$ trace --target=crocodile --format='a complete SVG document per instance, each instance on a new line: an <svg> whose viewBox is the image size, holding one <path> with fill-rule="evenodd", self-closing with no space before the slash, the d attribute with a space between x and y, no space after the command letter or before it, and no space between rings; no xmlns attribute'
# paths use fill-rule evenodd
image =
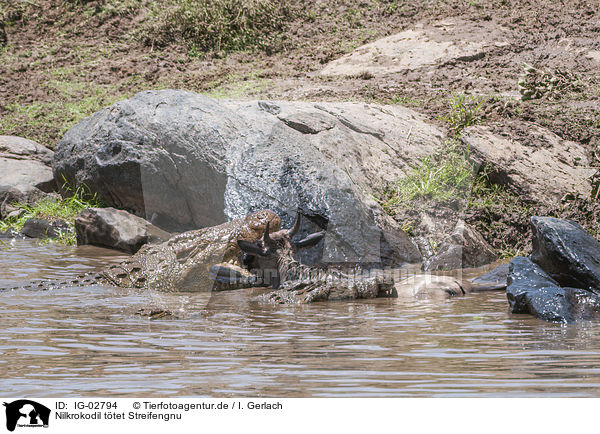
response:
<svg viewBox="0 0 600 434"><path fill-rule="evenodd" d="M243 257L237 244L237 240L255 241L261 238L267 227L280 228L281 220L277 214L269 210L261 210L248 215L244 218L236 219L217 226L194 230L175 235L163 243L145 245L137 253L118 264L114 264L99 272L82 274L64 281L43 281L17 287L19 288L43 290L59 287L98 284L127 288L150 288L161 291L182 292L192 292L233 289L242 286L259 286L263 284L243 266ZM230 275L227 280L222 277L226 274ZM17 288L1 288L4 290Z"/></svg>
<svg viewBox="0 0 600 434"><path fill-rule="evenodd" d="M315 246L326 236L324 231L313 233L297 241L292 240L300 228L301 212L297 214L295 222L290 229L281 229L281 219L274 211L262 210L217 226L185 232L172 237L163 243L143 246L136 254L118 264L112 265L99 272L80 275L66 281L46 281L17 287L28 289L44 290L58 287L100 284L126 288L138 288L172 292L218 291L254 287L272 287L272 291L259 296L259 300L282 304L303 304L317 301L363 299L381 297L395 297L399 295L431 294L462 295L468 292L502 289L501 285L482 283L477 285L466 282L459 282L447 277L416 276L409 282L395 281L395 276L380 270L367 270L355 269L350 272L337 269L318 268L299 263L295 258L297 251Z"/></svg>

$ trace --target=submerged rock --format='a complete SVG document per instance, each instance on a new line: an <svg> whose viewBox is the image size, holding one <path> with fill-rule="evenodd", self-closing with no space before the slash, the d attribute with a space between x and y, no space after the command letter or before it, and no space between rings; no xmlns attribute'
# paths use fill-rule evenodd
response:
<svg viewBox="0 0 600 434"><path fill-rule="evenodd" d="M397 293L398 297L421 298L433 299L438 298L446 298L449 296L455 296L467 294L469 288L461 281L451 276L440 276L428 274L429 275L417 275L406 278L395 283L394 287Z"/></svg>
<svg viewBox="0 0 600 434"><path fill-rule="evenodd" d="M476 289L477 287L477 292L480 292L506 289L507 285L508 276L510 273L509 263L505 263L500 265L492 270L471 280L471 282Z"/></svg>
<svg viewBox="0 0 600 434"><path fill-rule="evenodd" d="M125 211L112 208L90 208L81 212L75 219L75 228L78 245L89 244L112 248L130 253L135 253L146 243L166 241L170 238L170 234L144 220Z"/></svg>

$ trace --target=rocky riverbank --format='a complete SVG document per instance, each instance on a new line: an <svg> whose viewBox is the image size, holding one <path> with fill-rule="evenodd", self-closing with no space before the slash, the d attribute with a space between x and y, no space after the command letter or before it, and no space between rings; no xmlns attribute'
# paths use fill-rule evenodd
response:
<svg viewBox="0 0 600 434"><path fill-rule="evenodd" d="M280 3L276 10L283 27L269 28L275 38L267 44L248 29L239 29L249 46L198 46L198 40L185 41L185 51L166 38L162 20L172 19L184 36L181 5L169 4L168 15L146 13L156 5L139 1L119 10L109 0L75 5L67 11L49 4L47 28L51 47L31 51L24 62L20 55L36 40L35 11L25 4L0 8L0 63L7 73L0 75L0 90L14 92L0 106L2 132L41 138L49 147L15 136L0 136L0 228L6 236L57 237L64 242L92 243L135 253L145 244L165 242L171 234L215 226L267 208L279 215L285 228L300 214L299 236L326 233L314 248L297 252L297 259L306 266L371 269L389 269L417 263L425 273L472 268L532 252L532 263L516 258L512 270L541 268L558 287L571 285L553 277L553 268L536 251L536 226L528 223L536 215L572 220L597 237L598 218L597 141L598 134L597 11L577 2L538 11L536 3L459 5L448 1L399 11L382 1L370 6L334 3L318 10L308 1L304 12ZM87 62L67 56L69 50L52 31L57 26L71 34L73 48L84 40L99 48L105 43L87 32L83 20L105 30L109 40L120 45L118 58L89 49ZM350 12L370 35L344 50L327 45L328 38L310 31L341 24L339 39L356 33L344 21ZM75 116L58 121L46 98L68 102ZM91 104L73 109L72 95L82 100L101 82ZM444 282L449 293L465 293L465 283ZM139 31L153 29L152 39L128 32L130 24ZM69 68L73 67L90 77L85 87ZM209 85L228 71L244 75ZM149 58L142 54L148 41L159 50ZM287 49L273 42L290 30ZM258 80L249 73L260 68L264 86L252 87ZM46 59L58 59L61 71L51 69ZM554 319L569 321L582 315L568 314ZM143 90L156 87L184 88L188 90ZM140 79L133 79L136 68L145 71ZM37 83L38 92L31 96L29 86ZM513 305L513 311L538 312ZM174 78L167 83L158 77L167 75ZM230 91L241 82L243 92ZM260 17L259 7L248 16ZM554 22L552 33L544 23ZM538 22L529 17L534 8ZM322 19L310 21L305 13Z"/></svg>
<svg viewBox="0 0 600 434"><path fill-rule="evenodd" d="M180 232L242 217L261 209L272 209L287 226L296 218L295 232L305 237L320 230L324 235L305 252L298 252L297 260L320 271L330 268L391 269L417 263L424 270L448 270L477 267L491 263L499 256L483 237L462 219L464 211L458 207L440 219L435 209L422 215L432 223L412 236L375 199L389 179L410 177L412 166L417 165L448 140L441 131L410 110L352 103L303 103L264 101L219 101L191 92L169 90L145 92L101 111L69 130L54 152L43 153L40 146L27 143L33 151L25 152L20 138L3 137L12 173L28 171L25 164L39 154L52 156L53 181L33 179L22 180L4 189L32 201L59 185L58 180L94 191L103 203L125 209L93 208L82 211L74 221L78 243L102 245L134 253L146 242L178 245L166 230ZM545 320L570 322L596 316L595 286L585 269L576 289L567 286L581 263L593 264L600 249L597 241L574 223L558 219L533 217L533 259L514 258L508 277L508 297L513 313L531 313ZM571 152L572 163L558 157L558 149L577 149L574 145L549 136L557 148L547 147L533 153L520 149L518 143L503 141L487 130L465 130L463 141L472 152L473 171L502 155L502 145L511 147L511 160L495 160L496 174L511 188L530 188L537 175L546 180L551 167L557 168L553 185L535 184L535 191L548 190L540 200L555 201L569 194L591 194L586 165L578 169L582 155ZM472 291L503 288L507 276L504 268L477 282L462 282L452 278L396 277L388 289L368 292L369 297L408 295L416 296L459 295ZM331 283L293 284L275 293L278 301L306 299L310 301L367 297L358 289L361 277L352 276L349 286L346 273ZM43 221L29 219L21 233L31 236L49 236L59 223L50 222L44 231ZM194 252L220 242L199 233L195 236L182 234ZM151 262L152 249L141 252L142 263ZM196 262L183 252L174 254L179 261ZM12 196L6 195L3 206L10 212ZM424 248L444 239L437 250ZM567 245L567 255L561 255L559 247ZM144 283L158 279L145 274ZM240 255L235 267L245 266ZM554 230L556 239L543 235ZM27 155L24 161L9 155ZM452 232L443 233L444 226L453 228ZM572 253L583 245L591 247ZM570 236L566 226L577 233ZM386 279L385 273L374 279Z"/></svg>

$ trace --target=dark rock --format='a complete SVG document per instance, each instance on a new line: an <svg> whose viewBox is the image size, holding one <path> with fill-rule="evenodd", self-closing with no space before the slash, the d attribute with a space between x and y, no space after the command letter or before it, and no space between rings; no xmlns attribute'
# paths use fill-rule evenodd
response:
<svg viewBox="0 0 600 434"><path fill-rule="evenodd" d="M510 274L508 279L507 296L512 313L525 314L530 314L547 321L570 323L576 321L598 319L600 315L600 297L588 291L576 288L560 287L556 281L549 276L536 264L527 258L517 257L510 262Z"/></svg>
<svg viewBox="0 0 600 434"><path fill-rule="evenodd" d="M437 254L428 261L424 266L424 270L450 270L462 268L473 268L488 264L496 260L497 256L493 249L477 231L463 221L459 219L449 240L441 245Z"/></svg>
<svg viewBox="0 0 600 434"><path fill-rule="evenodd" d="M32 218L26 221L21 231L22 234L30 238L56 238L69 233L73 232L73 227L63 220L54 220L52 221Z"/></svg>
<svg viewBox="0 0 600 434"><path fill-rule="evenodd" d="M112 208L90 208L81 212L75 220L75 228L78 245L90 244L117 249L130 253L136 253L142 245L148 243L165 241L170 238L170 234L158 228L142 218L133 215L125 211Z"/></svg>
<svg viewBox="0 0 600 434"><path fill-rule="evenodd" d="M394 106L380 106L361 103L329 103L233 101L219 101L189 92L166 90L143 92L103 110L73 127L55 149L54 174L59 180L63 176L76 187L85 184L100 195L107 205L130 210L166 230L179 231L216 225L243 216L260 209L271 209L281 215L284 227L291 225L299 208L304 217L299 237L325 228L328 234L323 243L300 259L308 263L381 263L388 265L420 261L420 255L412 242L369 196L392 179L403 176L423 158L441 144L442 132L425 123L414 111Z"/></svg>
<svg viewBox="0 0 600 434"><path fill-rule="evenodd" d="M600 294L600 243L579 225L573 221L549 217L532 217L530 221L532 229L532 236L533 250L530 259L538 265L561 286L570 286L585 289Z"/></svg>
<svg viewBox="0 0 600 434"><path fill-rule="evenodd" d="M509 267L509 263L505 263L500 265L492 270L472 280L473 290L475 292L498 290L506 289L508 276L510 272Z"/></svg>

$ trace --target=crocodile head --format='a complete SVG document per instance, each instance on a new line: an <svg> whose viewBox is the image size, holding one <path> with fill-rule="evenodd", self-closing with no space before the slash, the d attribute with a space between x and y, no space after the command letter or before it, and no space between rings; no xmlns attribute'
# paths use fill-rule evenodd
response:
<svg viewBox="0 0 600 434"><path fill-rule="evenodd" d="M289 229L273 230L268 221L262 238L257 241L239 240L237 243L239 247L249 258L245 265L256 273L261 274L264 284L273 286L277 288L283 279L285 280L286 273L295 262L294 255L298 250L314 246L326 236L324 231L311 234L304 238L298 241L293 241L292 237L299 231L301 214L298 213L294 225Z"/></svg>

